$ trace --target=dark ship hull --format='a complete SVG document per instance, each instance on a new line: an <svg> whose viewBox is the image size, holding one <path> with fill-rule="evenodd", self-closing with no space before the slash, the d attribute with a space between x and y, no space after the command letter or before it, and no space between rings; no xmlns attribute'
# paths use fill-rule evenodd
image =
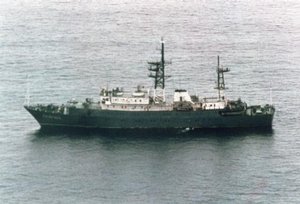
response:
<svg viewBox="0 0 300 204"><path fill-rule="evenodd" d="M42 127L55 127L78 128L112 129L138 129L136 128L144 129L149 128L154 129L187 128L242 128L265 127L271 127L272 125L273 115L265 112L247 114L246 111L233 112L225 112L221 110L207 110L185 111L120 111L104 110L82 109L70 109L67 115L62 112L47 111L45 106L37 108L34 106L24 106L34 117Z"/></svg>

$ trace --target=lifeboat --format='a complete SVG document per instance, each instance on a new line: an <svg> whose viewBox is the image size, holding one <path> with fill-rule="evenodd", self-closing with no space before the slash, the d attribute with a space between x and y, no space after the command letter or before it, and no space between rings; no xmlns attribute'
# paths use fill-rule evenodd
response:
<svg viewBox="0 0 300 204"><path fill-rule="evenodd" d="M145 95L145 93L143 92L138 91L140 92L135 92L131 95L134 97L144 97Z"/></svg>

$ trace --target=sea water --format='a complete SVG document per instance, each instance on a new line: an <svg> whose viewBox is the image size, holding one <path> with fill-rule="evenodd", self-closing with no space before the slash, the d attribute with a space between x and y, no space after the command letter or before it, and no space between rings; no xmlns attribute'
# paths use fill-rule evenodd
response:
<svg viewBox="0 0 300 204"><path fill-rule="evenodd" d="M0 203L288 203L300 203L300 113L299 109L300 77L300 2L296 0L209 0L100 0L37 0L1 0L0 5ZM166 82L166 94L171 95L174 89L188 89L190 93L202 97L217 96L215 90L217 58L219 54L223 66L232 69L225 77L227 97L233 99L241 98L250 105L266 103L273 104L277 107L272 131L249 130L205 131L180 130L176 131L156 131L42 132L35 120L23 107L26 95L31 97L29 103L64 103L73 98L81 101L90 96L98 100L101 87L122 87L132 92L138 84L153 87L153 80L148 78L147 61L159 59L160 40L162 36L165 42L165 58L173 63L166 67L166 75L172 75Z"/></svg>

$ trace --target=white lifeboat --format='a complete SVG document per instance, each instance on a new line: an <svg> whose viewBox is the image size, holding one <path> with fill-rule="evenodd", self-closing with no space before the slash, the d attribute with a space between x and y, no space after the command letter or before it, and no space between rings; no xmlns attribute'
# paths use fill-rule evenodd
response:
<svg viewBox="0 0 300 204"><path fill-rule="evenodd" d="M134 92L132 95L132 96L137 97L144 97L145 95L145 93L143 92Z"/></svg>
<svg viewBox="0 0 300 204"><path fill-rule="evenodd" d="M137 89L132 95L134 97L144 97L145 95L145 91L142 90L143 87L140 85L139 86L138 84Z"/></svg>
<svg viewBox="0 0 300 204"><path fill-rule="evenodd" d="M118 92L114 94L117 96L123 96L123 92Z"/></svg>

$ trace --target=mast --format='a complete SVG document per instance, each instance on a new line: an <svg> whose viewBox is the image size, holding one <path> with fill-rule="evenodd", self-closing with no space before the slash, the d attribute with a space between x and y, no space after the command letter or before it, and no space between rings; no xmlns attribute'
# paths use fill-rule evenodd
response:
<svg viewBox="0 0 300 204"><path fill-rule="evenodd" d="M165 102L165 66L166 64L164 56L164 42L162 37L161 40L161 59L160 61L156 61L148 62L149 66L148 71L149 69L150 73L148 76L151 78L154 78L154 101L158 103L163 102Z"/></svg>
<svg viewBox="0 0 300 204"><path fill-rule="evenodd" d="M165 67L164 52L164 42L162 37L161 39L161 71L162 85L162 89L166 88L165 87L165 73L164 71Z"/></svg>
<svg viewBox="0 0 300 204"><path fill-rule="evenodd" d="M220 60L218 55L217 58L217 86L218 87L214 88L218 90L218 99L221 100L221 97L224 97L224 90L226 89L225 84L224 74L225 72L229 72L230 70L228 68L224 68L220 66Z"/></svg>

